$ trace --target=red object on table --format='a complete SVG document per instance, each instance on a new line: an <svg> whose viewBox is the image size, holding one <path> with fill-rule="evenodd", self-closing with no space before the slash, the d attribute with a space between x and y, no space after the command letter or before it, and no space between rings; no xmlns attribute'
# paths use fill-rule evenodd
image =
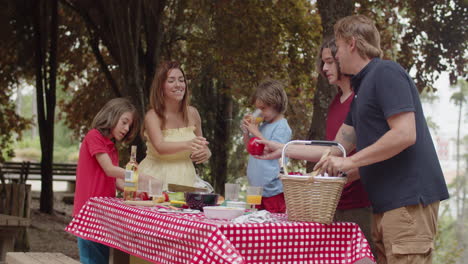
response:
<svg viewBox="0 0 468 264"><path fill-rule="evenodd" d="M247 224L233 224L231 221L208 219L202 214L163 213L157 211L158 207L130 206L115 198L91 198L67 227L66 231L82 238L98 242L119 249L128 253L155 263L235 263L239 264L246 263L375 263L368 244L358 226L353 223L335 223L328 225L305 222L288 222L286 214L274 214L277 223Z"/></svg>

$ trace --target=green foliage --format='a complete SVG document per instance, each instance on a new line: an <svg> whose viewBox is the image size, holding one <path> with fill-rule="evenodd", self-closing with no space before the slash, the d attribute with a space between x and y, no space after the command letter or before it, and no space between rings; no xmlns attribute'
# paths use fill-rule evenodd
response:
<svg viewBox="0 0 468 264"><path fill-rule="evenodd" d="M450 215L449 210L450 209L448 203L444 203L441 204L438 223L438 232L435 239L435 249L433 259L434 264L435 263L454 264L458 262L464 251L464 249L461 244L457 236L457 219L455 219Z"/></svg>
<svg viewBox="0 0 468 264"><path fill-rule="evenodd" d="M13 147L15 156L17 159L35 161L39 162L41 158L40 142L38 137L25 137L21 140L16 142ZM77 162L78 158L79 148L79 143L75 141L61 140L57 140L54 145L54 150L53 161L57 163L62 162ZM72 131L68 130L64 135L64 137L69 137L72 135Z"/></svg>
<svg viewBox="0 0 468 264"><path fill-rule="evenodd" d="M468 22L468 6L464 0L419 0L405 1L401 0L389 1L379 1L357 0L357 6L356 13L364 14L375 20L381 35L384 57L397 61L406 69L415 73L414 78L419 90L422 91L426 88L434 89L432 85L442 71L450 72L450 81L453 85L459 77L466 78L467 71L466 66L466 51L468 47L468 31L466 26Z"/></svg>

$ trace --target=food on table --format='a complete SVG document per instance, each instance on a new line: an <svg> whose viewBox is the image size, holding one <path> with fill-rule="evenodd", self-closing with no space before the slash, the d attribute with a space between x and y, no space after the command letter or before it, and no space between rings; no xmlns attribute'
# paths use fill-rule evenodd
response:
<svg viewBox="0 0 468 264"><path fill-rule="evenodd" d="M289 172L289 175L304 175L300 172Z"/></svg>
<svg viewBox="0 0 468 264"><path fill-rule="evenodd" d="M165 202L169 202L170 200L169 196L167 192L163 192L164 200Z"/></svg>
<svg viewBox="0 0 468 264"><path fill-rule="evenodd" d="M143 201L148 200L150 200L150 197L149 197L147 192L138 192L137 197L138 199Z"/></svg>
<svg viewBox="0 0 468 264"><path fill-rule="evenodd" d="M176 200L181 201L185 201L185 193L183 192L167 192L168 198L169 201Z"/></svg>
<svg viewBox="0 0 468 264"><path fill-rule="evenodd" d="M131 147L131 151L130 160L127 164L125 168L125 174L124 195L124 200L136 200L137 198L138 182L138 164L136 161L136 147L137 146L133 145Z"/></svg>
<svg viewBox="0 0 468 264"><path fill-rule="evenodd" d="M158 196L156 197L157 196L153 197L153 201L156 203L161 203L165 202L165 200L164 196Z"/></svg>
<svg viewBox="0 0 468 264"><path fill-rule="evenodd" d="M186 206L186 202L182 201L172 200L170 201L170 205L177 208L182 208L185 204Z"/></svg>
<svg viewBox="0 0 468 264"><path fill-rule="evenodd" d="M255 141L257 140L261 140L257 137L252 137L249 141L247 148L248 152L252 155L262 155L265 145L259 143Z"/></svg>
<svg viewBox="0 0 468 264"><path fill-rule="evenodd" d="M213 205L211 206L217 205L218 198L219 196L218 194L208 193L190 192L186 192L188 193L185 193L185 200L190 209L195 209L200 210L202 211L204 206L208 206Z"/></svg>

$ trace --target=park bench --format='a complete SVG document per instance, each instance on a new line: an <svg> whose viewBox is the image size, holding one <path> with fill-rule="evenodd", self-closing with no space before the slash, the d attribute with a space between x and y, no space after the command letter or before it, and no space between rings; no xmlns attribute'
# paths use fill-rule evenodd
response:
<svg viewBox="0 0 468 264"><path fill-rule="evenodd" d="M80 262L69 257L61 253L39 252L8 252L6 258L6 264L29 264L38 263L59 264L79 264Z"/></svg>
<svg viewBox="0 0 468 264"><path fill-rule="evenodd" d="M26 180L41 180L41 164L37 162L16 162L8 161L0 164L1 168L4 178L14 182L26 182ZM52 173L53 181L64 181L68 182L68 191L74 192L74 189L76 181L76 163L53 163L52 168Z"/></svg>

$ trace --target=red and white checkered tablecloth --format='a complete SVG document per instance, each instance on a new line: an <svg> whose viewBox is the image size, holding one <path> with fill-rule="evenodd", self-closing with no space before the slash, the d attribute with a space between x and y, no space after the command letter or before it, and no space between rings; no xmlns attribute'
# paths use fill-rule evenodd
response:
<svg viewBox="0 0 468 264"><path fill-rule="evenodd" d="M128 253L155 263L191 263L195 264L210 263L319 263L329 263L344 264L360 262L365 263L375 263L367 242L358 226L353 223L335 223L328 225L305 222L288 222L286 215L280 214L273 215L279 221L275 223L253 224L234 224L229 221L208 219L201 214L161 213L154 207L130 206L115 198L91 198L67 227L66 231L82 238L98 242L119 249Z"/></svg>

